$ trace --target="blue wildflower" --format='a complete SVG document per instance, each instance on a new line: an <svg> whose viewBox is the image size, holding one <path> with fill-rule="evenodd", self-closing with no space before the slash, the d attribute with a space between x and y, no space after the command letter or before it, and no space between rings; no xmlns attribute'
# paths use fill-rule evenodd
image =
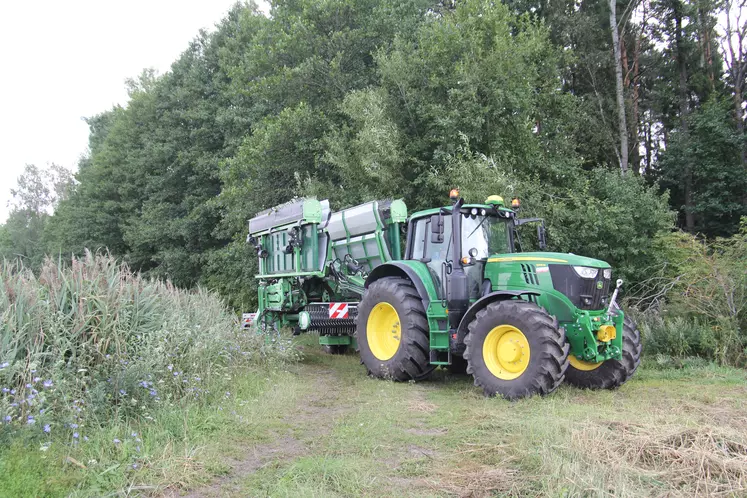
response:
<svg viewBox="0 0 747 498"><path fill-rule="evenodd" d="M50 425L48 424L46 424L43 429L45 433L50 433L51 429Z"/></svg>
<svg viewBox="0 0 747 498"><path fill-rule="evenodd" d="M122 442L119 439L115 438L114 440L113 438L113 443L116 444L118 444Z"/></svg>
<svg viewBox="0 0 747 498"><path fill-rule="evenodd" d="M9 362L2 362L4 363L0 364L0 369L2 369L6 368L10 365Z"/></svg>
<svg viewBox="0 0 747 498"><path fill-rule="evenodd" d="M125 396L127 395L126 391L124 389L120 389L119 392L120 395Z"/></svg>
<svg viewBox="0 0 747 498"><path fill-rule="evenodd" d="M37 383L41 380L40 377L35 377L33 380L34 383Z"/></svg>
<svg viewBox="0 0 747 498"><path fill-rule="evenodd" d="M6 387L4 387L3 389L2 387L2 392L5 393L9 393L10 391L10 389Z"/></svg>
<svg viewBox="0 0 747 498"><path fill-rule="evenodd" d="M45 388L49 388L53 386L53 384L52 380L48 379L43 382L43 387Z"/></svg>
<svg viewBox="0 0 747 498"><path fill-rule="evenodd" d="M27 425L34 425L36 421L35 420L32 416L29 416L27 420Z"/></svg>
<svg viewBox="0 0 747 498"><path fill-rule="evenodd" d="M72 424L69 424L69 427L73 429L77 429L79 427L78 424L74 423L70 423Z"/></svg>
<svg viewBox="0 0 747 498"><path fill-rule="evenodd" d="M74 432L73 434L73 438L76 439L80 438L79 437L79 433L78 432Z"/></svg>
<svg viewBox="0 0 747 498"><path fill-rule="evenodd" d="M12 420L12 417L10 415L6 415L4 419L5 422L8 423Z"/></svg>

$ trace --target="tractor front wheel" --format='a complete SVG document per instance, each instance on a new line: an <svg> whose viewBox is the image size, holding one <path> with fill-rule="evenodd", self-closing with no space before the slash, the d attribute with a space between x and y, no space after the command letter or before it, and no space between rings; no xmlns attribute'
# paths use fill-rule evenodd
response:
<svg viewBox="0 0 747 498"><path fill-rule="evenodd" d="M362 362L373 377L392 379L398 381L419 380L428 376L434 369L429 360L430 345L426 313L420 296L410 281L396 277L386 277L374 282L368 287L358 307L356 336Z"/></svg>
<svg viewBox="0 0 747 498"><path fill-rule="evenodd" d="M623 324L623 344L621 360L608 360L597 364L579 360L570 354L570 364L566 374L566 381L574 386L587 389L614 389L619 387L633 376L639 365L642 348L640 334L634 322L626 317Z"/></svg>
<svg viewBox="0 0 747 498"><path fill-rule="evenodd" d="M478 313L469 325L469 331L465 339L466 350L463 357L469 362L467 372L473 375L476 385L482 388L486 396L498 395L511 400L538 394L543 395L551 393L562 383L568 363L569 346L565 341L564 333L558 326L557 320L535 304L521 300L508 300L490 303Z"/></svg>

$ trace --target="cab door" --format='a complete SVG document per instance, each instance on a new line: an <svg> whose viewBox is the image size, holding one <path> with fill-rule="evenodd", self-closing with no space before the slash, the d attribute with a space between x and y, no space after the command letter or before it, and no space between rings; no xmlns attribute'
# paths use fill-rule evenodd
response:
<svg viewBox="0 0 747 498"><path fill-rule="evenodd" d="M417 260L426 264L432 277L440 299L444 299L446 295L446 279L447 267L451 260L451 220L450 216L431 215L411 220L408 230L408 248L407 259ZM433 232L435 223L443 223L443 233L439 237Z"/></svg>

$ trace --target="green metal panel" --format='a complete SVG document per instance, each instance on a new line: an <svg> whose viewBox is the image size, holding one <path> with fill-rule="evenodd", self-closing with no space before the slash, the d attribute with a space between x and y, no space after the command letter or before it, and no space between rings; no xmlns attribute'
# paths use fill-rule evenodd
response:
<svg viewBox="0 0 747 498"><path fill-rule="evenodd" d="M303 215L305 223L309 223L318 224L322 222L322 206L320 201L316 199L305 199L303 207Z"/></svg>
<svg viewBox="0 0 747 498"><path fill-rule="evenodd" d="M407 209L405 203L401 199L397 199L392 201L390 206L391 214L391 223L403 223L407 221Z"/></svg>
<svg viewBox="0 0 747 498"><path fill-rule="evenodd" d="M341 335L337 336L333 335L321 335L319 338L319 344L324 345L352 345L353 341L353 337L346 335Z"/></svg>

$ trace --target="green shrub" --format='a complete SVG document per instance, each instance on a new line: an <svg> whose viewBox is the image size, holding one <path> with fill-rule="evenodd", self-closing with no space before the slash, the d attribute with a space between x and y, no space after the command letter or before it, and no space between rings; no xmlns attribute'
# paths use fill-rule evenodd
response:
<svg viewBox="0 0 747 498"><path fill-rule="evenodd" d="M747 362L747 223L743 222L743 227L740 233L732 237L704 241L682 232L675 232L658 237L656 243L659 263L647 272L649 276L628 290L633 296L629 301L630 307L645 312L639 318L646 342L644 351L677 356L698 355L716 361L721 365L744 366Z"/></svg>
<svg viewBox="0 0 747 498"><path fill-rule="evenodd" d="M236 317L216 295L203 289L183 291L166 282L145 279L107 255L87 254L66 266L48 259L37 276L22 266L5 262L0 267L0 414L6 432L21 425L32 426L40 431L63 428L75 440L79 434L77 427L117 417L147 417L150 409L159 404L201 399L209 394L205 386L214 378L224 375L228 368L254 363L281 363L295 359L297 354L287 341L277 338L269 341L253 332L239 329Z"/></svg>
<svg viewBox="0 0 747 498"><path fill-rule="evenodd" d="M678 316L671 319L665 319L658 315L639 321L638 325L644 342L644 348L647 354L661 354L680 358L696 356L712 359L716 357L718 346L718 339L713 329L696 320L691 320Z"/></svg>

